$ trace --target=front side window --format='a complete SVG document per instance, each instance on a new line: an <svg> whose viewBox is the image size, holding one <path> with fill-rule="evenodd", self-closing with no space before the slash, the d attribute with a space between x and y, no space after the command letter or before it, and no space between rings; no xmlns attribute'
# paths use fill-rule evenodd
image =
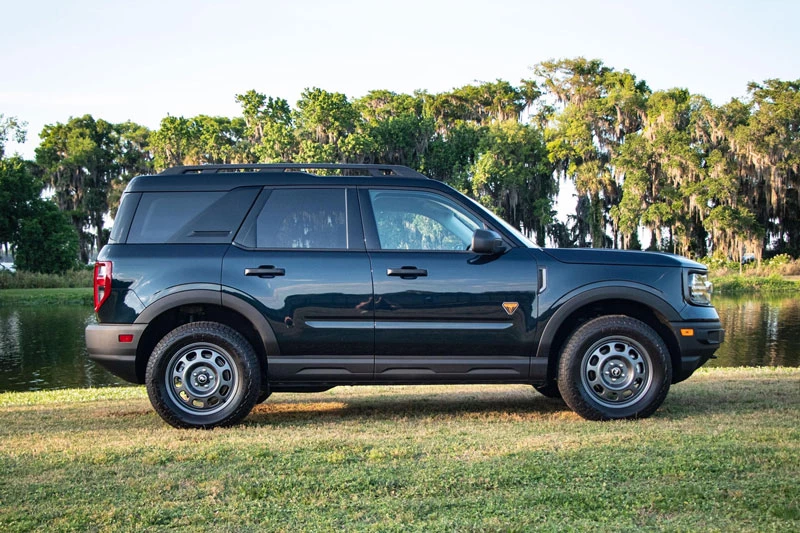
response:
<svg viewBox="0 0 800 533"><path fill-rule="evenodd" d="M475 229L484 227L481 221L461 206L439 194L422 191L400 190L370 190L370 197L381 250L439 250L444 251L467 250L470 246Z"/></svg>
<svg viewBox="0 0 800 533"><path fill-rule="evenodd" d="M311 249L347 249L346 189L341 188L319 189L287 189L272 190L257 220L256 227L256 247L263 248L292 249L296 248Z"/></svg>

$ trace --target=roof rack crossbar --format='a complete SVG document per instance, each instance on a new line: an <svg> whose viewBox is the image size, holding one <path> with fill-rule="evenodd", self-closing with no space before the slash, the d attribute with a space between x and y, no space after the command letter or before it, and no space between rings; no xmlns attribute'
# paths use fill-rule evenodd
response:
<svg viewBox="0 0 800 533"><path fill-rule="evenodd" d="M201 174L231 173L235 172L288 171L299 171L316 169L335 170L358 170L371 177L397 176L401 177L428 178L422 174L408 167L399 165L361 164L319 163L273 163L269 164L214 164L187 166L179 166L166 169L159 174L166 175Z"/></svg>

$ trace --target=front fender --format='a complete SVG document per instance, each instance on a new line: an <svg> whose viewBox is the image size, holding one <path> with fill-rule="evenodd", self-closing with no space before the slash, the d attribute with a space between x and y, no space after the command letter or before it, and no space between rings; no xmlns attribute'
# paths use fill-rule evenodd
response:
<svg viewBox="0 0 800 533"><path fill-rule="evenodd" d="M563 296L542 315L546 322L539 340L536 356L545 358L549 356L556 334L561 326L574 312L587 305L604 300L629 300L649 307L669 321L675 321L680 320L680 315L670 304L661 297L659 291L645 285L628 282L616 282L612 285L607 282L574 290Z"/></svg>

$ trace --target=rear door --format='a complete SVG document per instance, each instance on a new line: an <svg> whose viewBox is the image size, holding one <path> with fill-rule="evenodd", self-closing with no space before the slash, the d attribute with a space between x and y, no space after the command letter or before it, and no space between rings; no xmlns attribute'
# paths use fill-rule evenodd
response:
<svg viewBox="0 0 800 533"><path fill-rule="evenodd" d="M223 290L254 305L267 319L275 334L280 354L268 353L269 377L270 381L301 381L352 382L372 379L374 337L371 299L372 285L369 260L365 250L355 190L344 187L277 187L264 189L223 261Z"/></svg>
<svg viewBox="0 0 800 533"><path fill-rule="evenodd" d="M480 214L437 190L370 188L359 191L367 245L373 271L375 306L376 379L384 381L440 381L457 380L482 381L526 379L528 375L530 356L534 352L537 315L537 267L532 253L528 248L508 246L506 253L492 256L479 255L468 250L474 229L489 226Z"/></svg>

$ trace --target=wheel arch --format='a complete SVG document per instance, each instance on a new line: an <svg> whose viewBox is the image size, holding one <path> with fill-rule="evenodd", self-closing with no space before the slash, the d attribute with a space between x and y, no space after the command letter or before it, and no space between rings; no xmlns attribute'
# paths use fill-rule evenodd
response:
<svg viewBox="0 0 800 533"><path fill-rule="evenodd" d="M549 319L543 331L537 350L536 358L547 358L547 380L556 379L560 353L571 333L582 324L594 318L605 315L625 315L643 322L655 330L667 346L675 376L681 365L680 348L677 339L669 326L669 322L679 320L680 316L674 308L658 296L648 291L633 287L608 286L589 290L569 298L561 304Z"/></svg>
<svg viewBox="0 0 800 533"><path fill-rule="evenodd" d="M201 321L211 321L227 325L238 331L249 341L259 358L263 378L262 383L266 383L268 363L268 355L276 355L280 353L274 332L264 316L255 308L240 298L232 297L225 298L219 291L205 290L188 290L171 294L158 300L146 308L136 319L135 323L147 324L137 347L135 367L137 380L144 384L147 364L155 346L168 332L185 323Z"/></svg>

